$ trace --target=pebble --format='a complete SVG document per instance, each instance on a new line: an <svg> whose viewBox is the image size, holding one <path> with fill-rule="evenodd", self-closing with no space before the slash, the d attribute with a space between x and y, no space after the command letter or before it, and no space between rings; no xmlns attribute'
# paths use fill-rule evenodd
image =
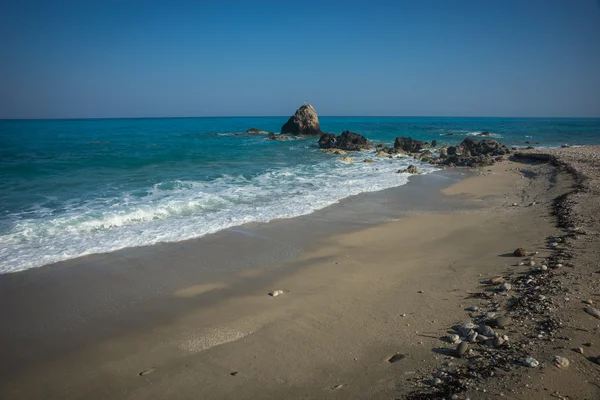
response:
<svg viewBox="0 0 600 400"><path fill-rule="evenodd" d="M547 271L548 269L547 265L541 265L540 268L541 271Z"/></svg>
<svg viewBox="0 0 600 400"><path fill-rule="evenodd" d="M490 326L486 325L480 325L477 330L479 334L481 334L485 336L492 337L496 336L496 335L494 331Z"/></svg>
<svg viewBox="0 0 600 400"><path fill-rule="evenodd" d="M479 310L480 309L476 306L471 306L467 308L466 307L466 311L469 311L474 312Z"/></svg>
<svg viewBox="0 0 600 400"><path fill-rule="evenodd" d="M505 283L507 282L500 284L500 290L504 291L508 291L512 289L512 285L509 283Z"/></svg>
<svg viewBox="0 0 600 400"><path fill-rule="evenodd" d="M573 351L582 355L584 354L584 349L581 347L577 348L574 348Z"/></svg>
<svg viewBox="0 0 600 400"><path fill-rule="evenodd" d="M236 371L232 372L230 374L231 376L235 376L239 373Z"/></svg>
<svg viewBox="0 0 600 400"><path fill-rule="evenodd" d="M491 278L489 282L492 284L499 284L503 282L504 282L504 278L500 276L492 278Z"/></svg>
<svg viewBox="0 0 600 400"><path fill-rule="evenodd" d="M526 249L520 248L516 248L518 249L514 250L513 255L516 257L525 257L527 254L525 250Z"/></svg>
<svg viewBox="0 0 600 400"><path fill-rule="evenodd" d="M476 332L472 332L471 334L467 336L467 341L471 343L475 343L477 339L478 335L478 333Z"/></svg>
<svg viewBox="0 0 600 400"><path fill-rule="evenodd" d="M477 328L477 325L476 325L470 321L467 321L453 328L455 330L460 333L464 336L468 336L471 332L472 330Z"/></svg>
<svg viewBox="0 0 600 400"><path fill-rule="evenodd" d="M457 346L456 351L456 353L458 357L462 357L467 351L468 350L468 346L466 342L462 342Z"/></svg>
<svg viewBox="0 0 600 400"><path fill-rule="evenodd" d="M533 260L529 262L529 266L531 266L532 267L536 265L535 260L534 262Z"/></svg>
<svg viewBox="0 0 600 400"><path fill-rule="evenodd" d="M341 384L336 384L338 385L334 385L330 388L333 390L336 390L341 388L344 386Z"/></svg>
<svg viewBox="0 0 600 400"><path fill-rule="evenodd" d="M502 316L495 319L493 324L497 327L502 329L509 325L510 325L511 321L510 317L506 316Z"/></svg>
<svg viewBox="0 0 600 400"><path fill-rule="evenodd" d="M600 319L600 312L598 309L591 307L587 307L583 310L587 313L595 317L596 318Z"/></svg>
<svg viewBox="0 0 600 400"><path fill-rule="evenodd" d="M431 382L433 386L436 386L442 384L442 380L439 378L434 378Z"/></svg>
<svg viewBox="0 0 600 400"><path fill-rule="evenodd" d="M399 361L405 358L406 356L403 354L396 354L394 355L388 359L389 364L390 363L394 363Z"/></svg>
<svg viewBox="0 0 600 400"><path fill-rule="evenodd" d="M594 302L590 299L585 300L581 301L585 304L592 305L593 303Z"/></svg>
<svg viewBox="0 0 600 400"><path fill-rule="evenodd" d="M564 267L563 266L563 264L560 263L555 266L558 268Z"/></svg>
<svg viewBox="0 0 600 400"><path fill-rule="evenodd" d="M155 368L149 368L139 372L138 376L145 376L150 374L154 372L155 370Z"/></svg>
<svg viewBox="0 0 600 400"><path fill-rule="evenodd" d="M539 366L539 361L533 358L529 357L522 360L523 365L527 366L528 367L534 368Z"/></svg>
<svg viewBox="0 0 600 400"><path fill-rule="evenodd" d="M519 205L517 203L513 203L513 207L515 207Z"/></svg>
<svg viewBox="0 0 600 400"><path fill-rule="evenodd" d="M496 337L493 341L494 348L495 347L499 347L503 345L504 344L506 340L502 337Z"/></svg>
<svg viewBox="0 0 600 400"><path fill-rule="evenodd" d="M456 334L455 334L449 334L451 335L447 336L448 341L453 344L458 344L460 341L461 343L460 336Z"/></svg>
<svg viewBox="0 0 600 400"><path fill-rule="evenodd" d="M559 356L555 356L553 361L553 365L561 369L565 369L569 367L569 361L567 358Z"/></svg>
<svg viewBox="0 0 600 400"><path fill-rule="evenodd" d="M273 297L276 297L284 293L283 290L275 290L269 293L269 295Z"/></svg>
<svg viewBox="0 0 600 400"><path fill-rule="evenodd" d="M421 290L420 290L416 293L420 293L420 294L425 292Z"/></svg>

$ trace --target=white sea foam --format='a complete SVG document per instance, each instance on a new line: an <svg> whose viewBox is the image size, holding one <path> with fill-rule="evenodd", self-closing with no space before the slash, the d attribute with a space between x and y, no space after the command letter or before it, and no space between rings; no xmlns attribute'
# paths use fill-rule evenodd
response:
<svg viewBox="0 0 600 400"><path fill-rule="evenodd" d="M249 222L266 222L278 218L288 218L307 214L335 203L346 197L364 192L377 191L407 183L409 175L395 172L412 164L418 164L421 171L430 172L435 168L409 158L392 160L373 157L373 153L354 154L357 162L348 164L333 156L323 156L323 161L315 164L272 169L252 178L224 175L210 182L194 181L170 181L150 186L144 196L124 193L118 198L107 200L93 200L68 206L65 212L55 215L48 210L40 209L40 218L16 219L9 233L0 237L0 273L13 272L89 254L107 252L125 248L195 238ZM374 163L363 163L362 158L373 158Z"/></svg>

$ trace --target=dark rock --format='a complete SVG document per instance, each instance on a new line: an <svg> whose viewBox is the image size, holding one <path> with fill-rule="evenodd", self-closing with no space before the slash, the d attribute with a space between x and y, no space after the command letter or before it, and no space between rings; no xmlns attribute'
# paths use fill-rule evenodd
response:
<svg viewBox="0 0 600 400"><path fill-rule="evenodd" d="M322 134L317 114L313 106L309 104L304 104L298 109L292 117L281 127L281 134L306 135L318 135Z"/></svg>
<svg viewBox="0 0 600 400"><path fill-rule="evenodd" d="M522 248L517 248L513 253L514 256L517 257L525 257L527 255L526 251Z"/></svg>
<svg viewBox="0 0 600 400"><path fill-rule="evenodd" d="M414 174L418 174L419 172L417 167L413 165L410 165L408 168L396 171L398 172L396 173L405 173Z"/></svg>
<svg viewBox="0 0 600 400"><path fill-rule="evenodd" d="M437 140L432 140L431 145L431 147L436 147L437 145Z"/></svg>
<svg viewBox="0 0 600 400"><path fill-rule="evenodd" d="M403 354L396 354L389 358L388 361L390 363L394 363L399 361L407 357Z"/></svg>
<svg viewBox="0 0 600 400"><path fill-rule="evenodd" d="M400 149L410 153L415 153L421 151L425 146L424 142L413 139L409 137L398 137L395 139L394 148L396 149Z"/></svg>
<svg viewBox="0 0 600 400"><path fill-rule="evenodd" d="M245 133L250 134L269 134L269 132L267 131L262 130L255 128L250 128L252 129L248 129Z"/></svg>
<svg viewBox="0 0 600 400"><path fill-rule="evenodd" d="M504 329L507 326L511 324L511 320L510 317L506 316L502 316L497 318L493 321L493 325L497 327L498 328Z"/></svg>
<svg viewBox="0 0 600 400"><path fill-rule="evenodd" d="M482 137L487 137L492 135L488 132L486 131L484 131L476 135Z"/></svg>
<svg viewBox="0 0 600 400"><path fill-rule="evenodd" d="M510 152L509 148L494 140L478 140L470 138L466 138L459 146L450 146L447 150L447 157L441 157L441 160L438 160L438 164L454 166L479 167L492 165L497 161Z"/></svg>
<svg viewBox="0 0 600 400"><path fill-rule="evenodd" d="M350 151L358 151L372 148L370 141L361 135L350 131L344 131L338 136L331 134L323 134L320 138L318 143L321 148L335 148Z"/></svg>

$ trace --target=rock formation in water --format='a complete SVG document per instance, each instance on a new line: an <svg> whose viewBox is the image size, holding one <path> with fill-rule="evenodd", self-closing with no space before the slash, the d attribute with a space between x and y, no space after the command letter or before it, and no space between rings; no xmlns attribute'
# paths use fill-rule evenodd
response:
<svg viewBox="0 0 600 400"><path fill-rule="evenodd" d="M281 134L304 135L318 135L322 134L317 114L313 106L309 104L304 104L298 109L292 117L281 127Z"/></svg>

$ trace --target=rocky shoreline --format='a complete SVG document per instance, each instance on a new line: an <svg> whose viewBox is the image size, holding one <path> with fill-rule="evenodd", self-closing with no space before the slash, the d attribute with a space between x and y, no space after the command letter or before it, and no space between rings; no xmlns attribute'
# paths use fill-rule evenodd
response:
<svg viewBox="0 0 600 400"><path fill-rule="evenodd" d="M531 368L537 370L556 369L578 375L578 379L597 387L583 389L582 398L588 398L585 393L598 392L600 380L600 355L594 342L600 332L600 311L594 305L600 301L600 271L596 259L588 253L597 253L600 248L598 240L600 229L600 146L589 147L525 151L516 152L512 157L521 162L541 162L549 164L572 175L575 181L573 189L553 200L551 210L561 234L543 239L550 253L547 257L520 248L512 252L516 267L525 267L526 272L510 273L481 281L481 290L467 295L476 304L467 308L469 318L448 329L449 335L440 339L458 346L454 350L448 349L445 359L436 370L424 372L411 380L413 389L404 398L412 400L431 399L457 399L488 398L485 393L493 392L518 398L520 385ZM549 395L560 399L574 399L579 397L556 390ZM573 312L567 306L572 300L580 304ZM570 367L574 361L584 366L576 369ZM564 380L574 380L571 375Z"/></svg>

